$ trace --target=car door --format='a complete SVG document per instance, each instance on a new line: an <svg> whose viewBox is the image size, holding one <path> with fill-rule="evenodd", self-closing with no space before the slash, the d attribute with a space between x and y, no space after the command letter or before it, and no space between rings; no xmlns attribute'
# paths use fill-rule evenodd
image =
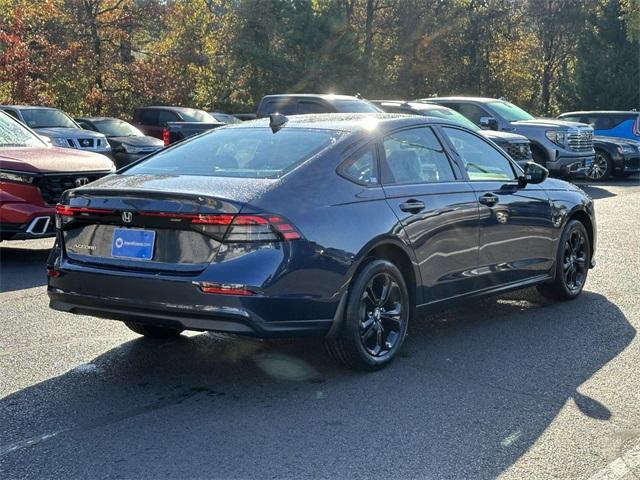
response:
<svg viewBox="0 0 640 480"><path fill-rule="evenodd" d="M479 203L480 233L479 246L479 266L477 272L479 287L483 289L525 281L548 274L552 268L554 256L553 238L554 234L549 197L541 186L529 184L520 188L517 178L522 171L499 150L475 133L452 126L441 126L443 131L464 168Z"/></svg>
<svg viewBox="0 0 640 480"><path fill-rule="evenodd" d="M399 220L418 261L423 283L418 286L420 303L431 303L463 294L475 290L475 283L472 273L477 266L479 221L478 216L478 204L473 190L456 164L452 162L432 128L423 126L396 131L386 136L381 140L381 175L386 198Z"/></svg>

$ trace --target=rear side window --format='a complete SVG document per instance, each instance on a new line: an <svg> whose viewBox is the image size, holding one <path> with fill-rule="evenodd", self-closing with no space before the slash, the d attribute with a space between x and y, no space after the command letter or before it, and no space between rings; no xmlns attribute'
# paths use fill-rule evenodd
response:
<svg viewBox="0 0 640 480"><path fill-rule="evenodd" d="M333 144L340 138L343 132L327 130L294 128L284 128L274 134L269 127L263 128L221 128L178 144L151 157L127 170L125 174L171 175L185 175L223 177L264 178L278 178L293 167Z"/></svg>
<svg viewBox="0 0 640 480"><path fill-rule="evenodd" d="M370 146L359 152L342 164L339 170L340 174L354 182L363 185L374 185L378 183L377 174L377 167L372 147Z"/></svg>
<svg viewBox="0 0 640 480"><path fill-rule="evenodd" d="M615 128L625 121L634 119L634 115L616 114L610 115L591 115L587 117L587 123L593 126L594 130L607 130Z"/></svg>
<svg viewBox="0 0 640 480"><path fill-rule="evenodd" d="M421 127L416 129L405 130L392 134L384 138L383 143L386 160L386 165L389 178L385 178L385 183L396 184L446 182L455 180L455 176L447 156L442 146L430 127Z"/></svg>
<svg viewBox="0 0 640 480"><path fill-rule="evenodd" d="M509 160L496 149L486 141L466 131L455 128L447 127L443 127L444 130L464 164L470 180L482 181L485 180L489 181L494 180L502 181L505 180L514 180L516 177L515 172Z"/></svg>
<svg viewBox="0 0 640 480"><path fill-rule="evenodd" d="M147 109L141 111L140 116L140 123L143 125L149 125L151 126L158 125L158 120L159 110L153 109Z"/></svg>

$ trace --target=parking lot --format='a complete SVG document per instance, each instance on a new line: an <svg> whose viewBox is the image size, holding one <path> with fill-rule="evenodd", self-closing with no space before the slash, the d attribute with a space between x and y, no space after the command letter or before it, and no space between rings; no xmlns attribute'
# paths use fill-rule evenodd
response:
<svg viewBox="0 0 640 480"><path fill-rule="evenodd" d="M640 328L640 182L637 178L583 187L596 201L599 235L596 270L592 270L583 295L573 302L551 303L531 289L477 302L413 321L401 357L388 368L372 374L355 373L329 362L318 340L260 340L214 334L189 334L176 341L153 341L140 338L118 323L48 310L43 266L52 241L5 242L0 245L1 276L0 385L0 478L187 478L363 477L419 478L633 478L640 475L640 343L635 332Z"/></svg>

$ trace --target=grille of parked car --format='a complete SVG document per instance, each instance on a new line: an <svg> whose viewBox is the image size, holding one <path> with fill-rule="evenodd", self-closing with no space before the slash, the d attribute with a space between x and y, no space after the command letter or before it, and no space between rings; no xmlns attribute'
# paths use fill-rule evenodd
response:
<svg viewBox="0 0 640 480"><path fill-rule="evenodd" d="M570 132L567 137L568 141L568 146L570 150L577 152L591 152L593 148L593 132L590 130L580 129L576 132Z"/></svg>
<svg viewBox="0 0 640 480"><path fill-rule="evenodd" d="M98 179L107 174L105 173L74 173L49 175L45 175L38 177L34 180L34 184L38 187L45 203L49 205L54 205L58 203L63 192L66 190L79 187Z"/></svg>
<svg viewBox="0 0 640 480"><path fill-rule="evenodd" d="M506 150L510 157L517 161L522 160L526 160L531 159L531 151L529 143L520 142L518 143L510 143L506 146Z"/></svg>

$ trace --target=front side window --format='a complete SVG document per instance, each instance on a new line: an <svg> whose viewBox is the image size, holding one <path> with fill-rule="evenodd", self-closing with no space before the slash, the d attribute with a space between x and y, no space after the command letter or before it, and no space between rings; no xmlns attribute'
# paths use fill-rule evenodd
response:
<svg viewBox="0 0 640 480"><path fill-rule="evenodd" d="M43 147L47 145L34 135L19 122L6 115L0 114L0 147Z"/></svg>
<svg viewBox="0 0 640 480"><path fill-rule="evenodd" d="M497 181L510 180L514 180L516 177L515 172L510 162L495 148L486 141L466 131L450 127L442 127L465 166L468 175L470 180L482 181L499 180Z"/></svg>
<svg viewBox="0 0 640 480"><path fill-rule="evenodd" d="M77 128L76 124L63 112L55 109L43 108L34 108L21 110L22 116L27 125L32 128L48 128L52 127L73 128Z"/></svg>
<svg viewBox="0 0 640 480"><path fill-rule="evenodd" d="M161 110L158 115L158 124L161 126L165 126L169 122L173 122L180 121L179 117L174 113L169 111Z"/></svg>
<svg viewBox="0 0 640 480"><path fill-rule="evenodd" d="M454 172L442 146L430 127L421 127L394 133L384 138L383 143L386 161L386 166L390 177L384 183L397 184L445 182L456 180Z"/></svg>
<svg viewBox="0 0 640 480"><path fill-rule="evenodd" d="M467 118L476 125L480 126L480 121L481 117L489 117L493 116L485 110L478 106L474 104L460 104L459 111L463 116Z"/></svg>
<svg viewBox="0 0 640 480"><path fill-rule="evenodd" d="M294 128L284 128L274 134L270 128L232 128L224 127L175 145L126 170L125 174L166 175L185 175L223 177L266 178L278 178L293 167L333 144L342 136L342 132L329 130Z"/></svg>

